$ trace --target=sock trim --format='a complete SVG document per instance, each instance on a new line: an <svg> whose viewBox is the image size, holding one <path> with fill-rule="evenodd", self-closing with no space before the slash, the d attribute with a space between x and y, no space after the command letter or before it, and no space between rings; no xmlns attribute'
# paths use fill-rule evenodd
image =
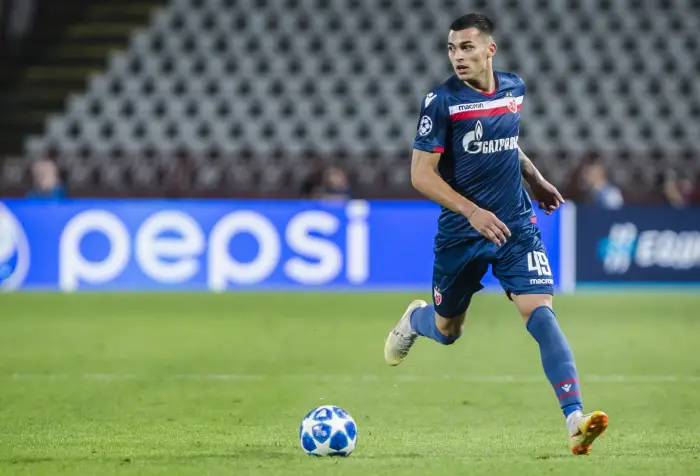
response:
<svg viewBox="0 0 700 476"><path fill-rule="evenodd" d="M457 341L462 335L462 334L457 335L459 336L450 336L446 335L439 331L436 326L436 336L434 336L434 340L443 345L450 345Z"/></svg>
<svg viewBox="0 0 700 476"><path fill-rule="evenodd" d="M583 407L581 403L571 403L573 404L566 405L561 408L562 412L567 420L568 423L568 420L569 416L577 412L581 412L583 411Z"/></svg>
<svg viewBox="0 0 700 476"><path fill-rule="evenodd" d="M547 309L555 315L553 308L547 305L543 305L536 307L531 313L526 323L526 328L529 332L530 325L533 317L537 311L543 308Z"/></svg>
<svg viewBox="0 0 700 476"><path fill-rule="evenodd" d="M557 389L556 388L564 385L568 383L580 383L579 380L580 379L575 378L573 379L568 379L561 382L555 385L553 385L553 388Z"/></svg>
<svg viewBox="0 0 700 476"><path fill-rule="evenodd" d="M577 395L579 395L582 393L579 391L573 391L571 392L565 393L559 396L558 399L560 400L566 397L567 397L579 394Z"/></svg>

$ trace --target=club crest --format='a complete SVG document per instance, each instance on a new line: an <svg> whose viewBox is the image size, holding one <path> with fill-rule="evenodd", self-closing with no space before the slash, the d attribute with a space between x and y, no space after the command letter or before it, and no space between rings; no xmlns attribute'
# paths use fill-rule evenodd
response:
<svg viewBox="0 0 700 476"><path fill-rule="evenodd" d="M438 287L435 287L434 290L434 297L435 303L436 305L440 305L442 301L442 295Z"/></svg>

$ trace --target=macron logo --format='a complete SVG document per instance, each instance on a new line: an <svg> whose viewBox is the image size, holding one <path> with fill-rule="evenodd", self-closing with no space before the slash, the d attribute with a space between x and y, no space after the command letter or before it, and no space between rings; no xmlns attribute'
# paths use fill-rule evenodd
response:
<svg viewBox="0 0 700 476"><path fill-rule="evenodd" d="M425 101L425 107L427 108L430 104L436 97L436 94L435 94L431 92L426 96Z"/></svg>
<svg viewBox="0 0 700 476"><path fill-rule="evenodd" d="M562 387L565 392L569 392L569 391L571 388L571 384L564 384L566 385L562 385Z"/></svg>

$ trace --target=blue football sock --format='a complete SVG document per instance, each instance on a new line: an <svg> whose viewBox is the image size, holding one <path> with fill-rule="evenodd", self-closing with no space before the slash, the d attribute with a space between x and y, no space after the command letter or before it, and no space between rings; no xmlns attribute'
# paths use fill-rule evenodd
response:
<svg viewBox="0 0 700 476"><path fill-rule="evenodd" d="M435 320L435 312L433 304L427 306L418 308L413 311L410 318L410 323L411 327L418 335L427 337L443 345L449 345L455 342L461 335L455 337L445 335L438 330Z"/></svg>
<svg viewBox="0 0 700 476"><path fill-rule="evenodd" d="M542 364L546 375L554 389L565 417L574 411L582 409L582 400L578 375L572 351L566 339L557 322L556 317L552 309L546 306L542 306L534 309L527 322L526 328L539 344Z"/></svg>

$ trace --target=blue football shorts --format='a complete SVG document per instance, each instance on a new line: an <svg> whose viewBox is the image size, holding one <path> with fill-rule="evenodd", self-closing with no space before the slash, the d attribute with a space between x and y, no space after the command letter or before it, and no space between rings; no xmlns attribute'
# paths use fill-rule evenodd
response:
<svg viewBox="0 0 700 476"><path fill-rule="evenodd" d="M493 273L508 296L526 294L553 294L553 278L546 251L541 239L539 229L533 224L527 224L515 230L511 230L512 236L500 247L483 237L467 239L445 248L435 249L435 257L433 269L433 301L437 314L446 318L455 317L466 311L474 294L484 288L481 281L491 264Z"/></svg>

